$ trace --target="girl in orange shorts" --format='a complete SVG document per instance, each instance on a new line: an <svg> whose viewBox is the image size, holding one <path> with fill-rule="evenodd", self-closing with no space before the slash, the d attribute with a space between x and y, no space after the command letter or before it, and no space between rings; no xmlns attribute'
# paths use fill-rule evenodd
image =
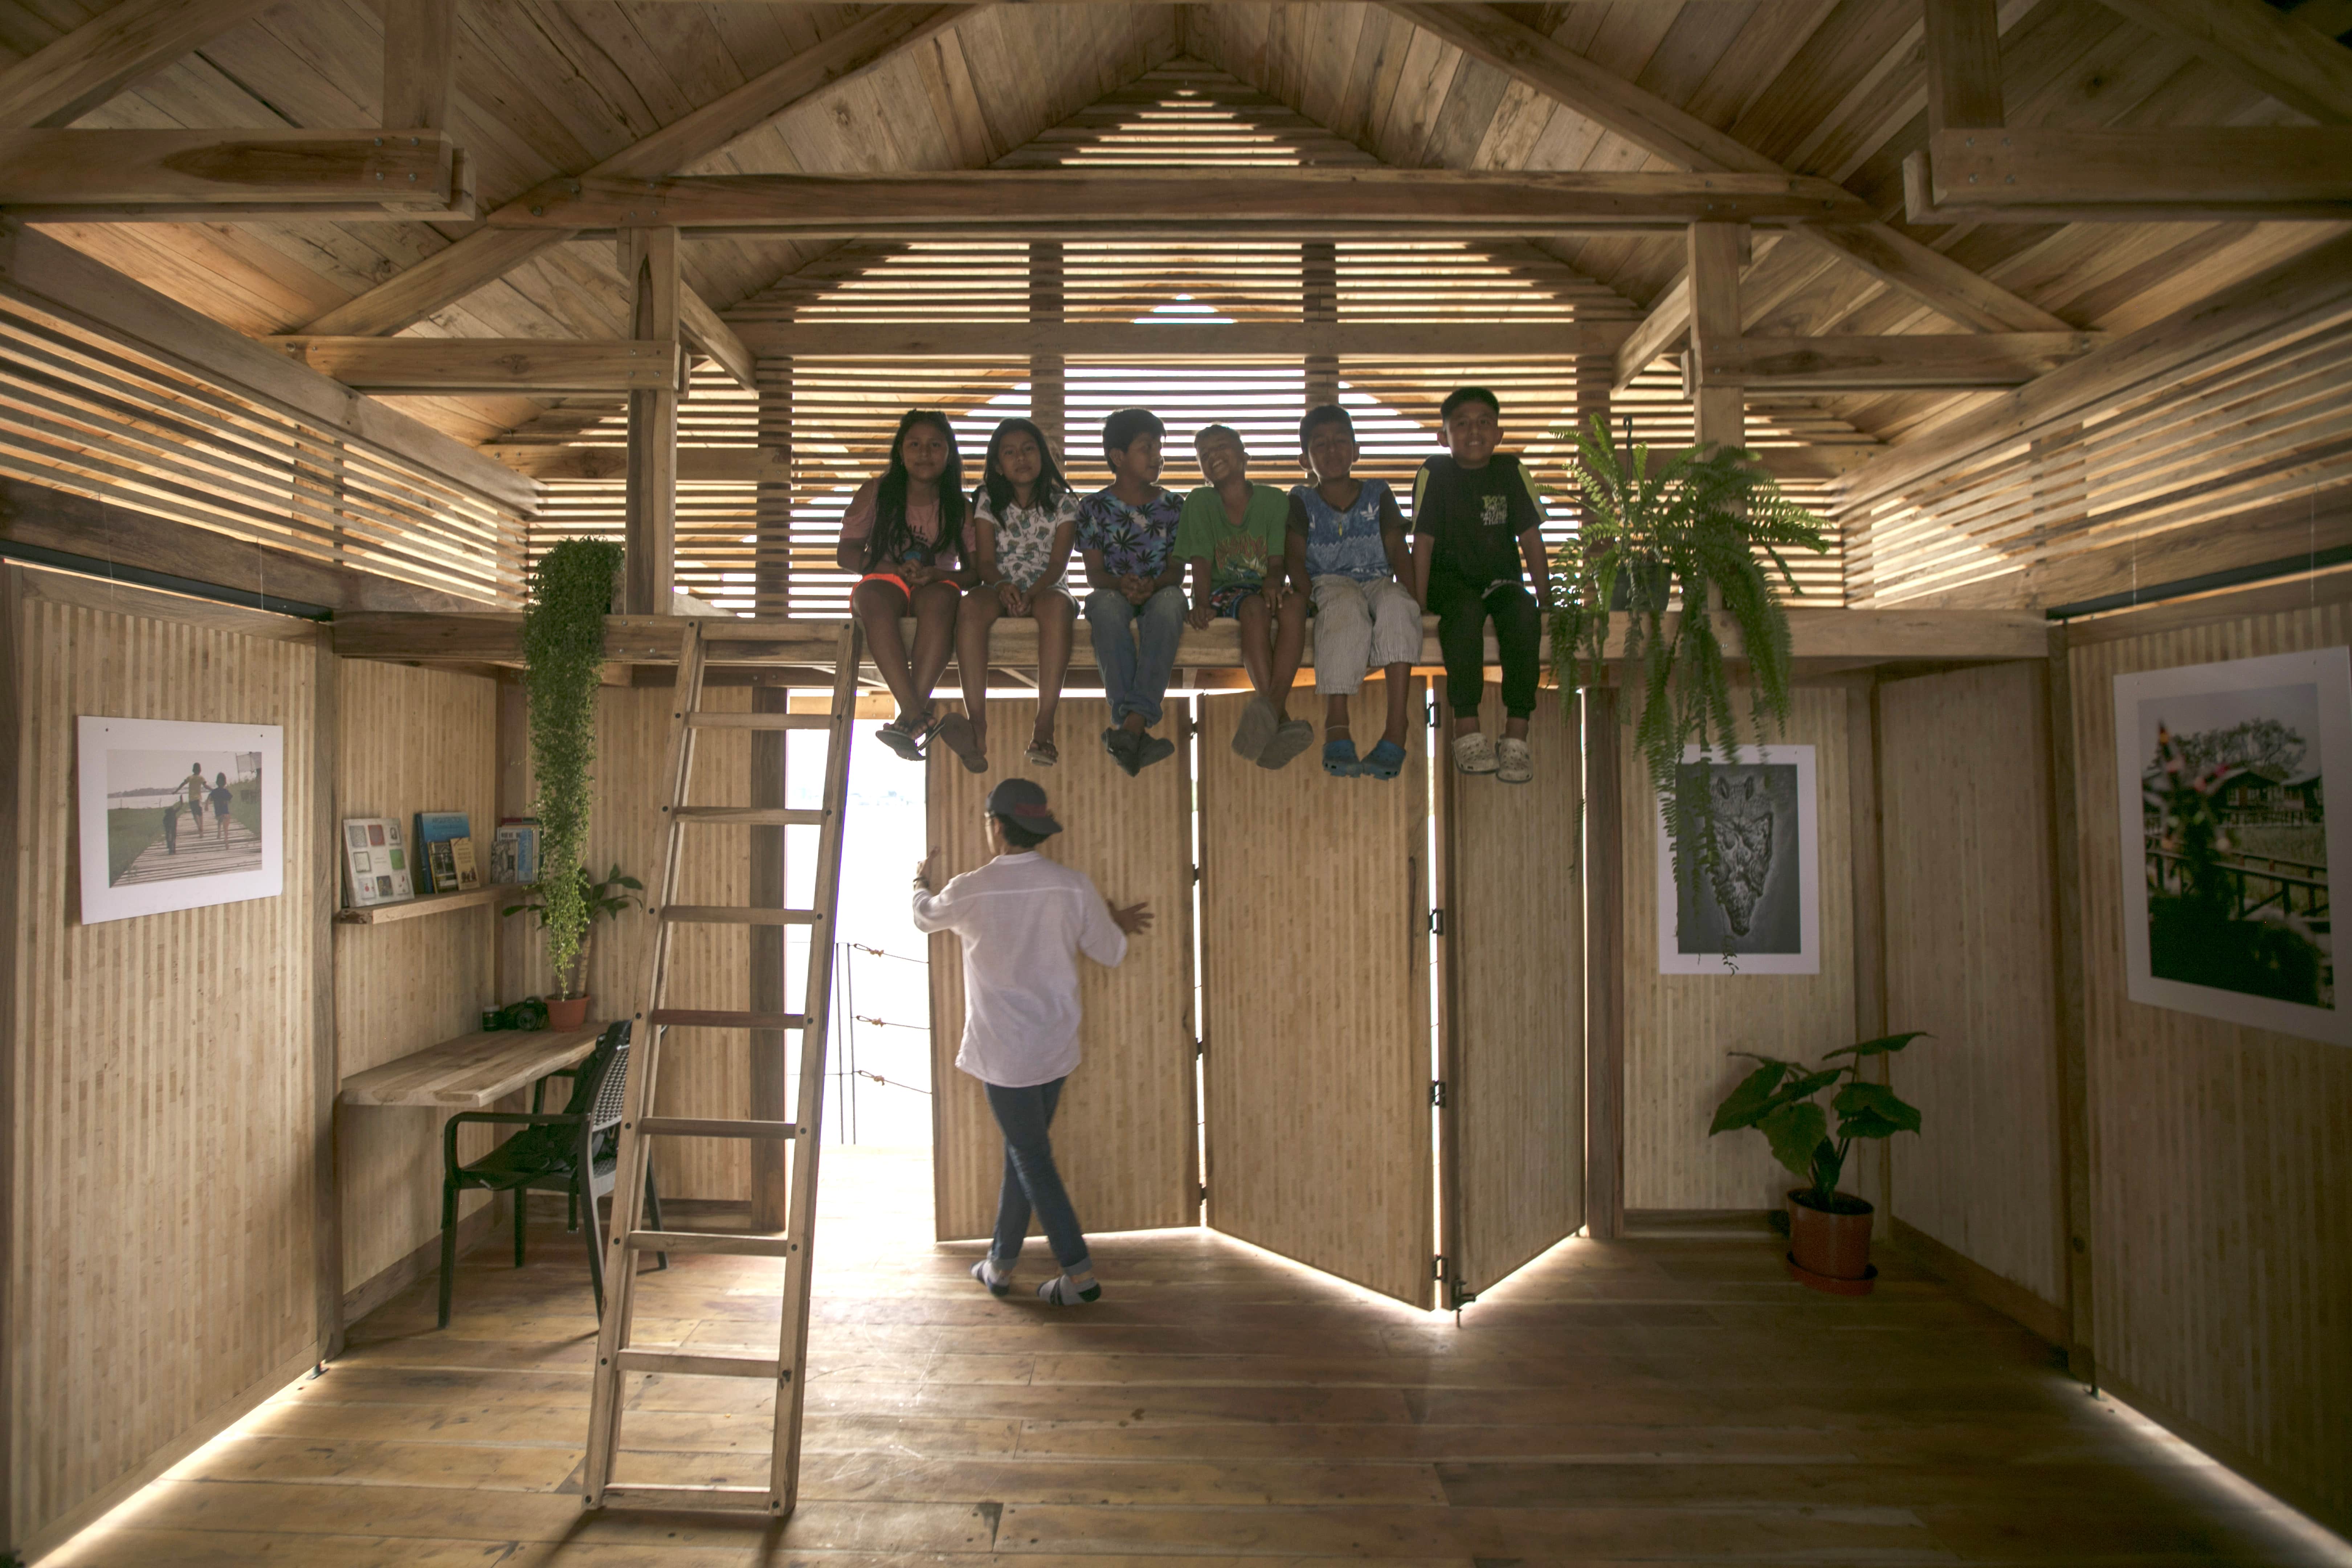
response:
<svg viewBox="0 0 2352 1568"><path fill-rule="evenodd" d="M951 654L961 594L967 584L960 555L966 510L956 437L946 415L937 410L915 409L900 420L884 473L860 486L845 514L836 561L842 569L862 574L851 597L852 613L865 632L867 650L898 704L898 716L877 731L881 742L907 760L919 760L934 728L930 695ZM911 658L902 635L901 620L910 615L917 623Z"/></svg>

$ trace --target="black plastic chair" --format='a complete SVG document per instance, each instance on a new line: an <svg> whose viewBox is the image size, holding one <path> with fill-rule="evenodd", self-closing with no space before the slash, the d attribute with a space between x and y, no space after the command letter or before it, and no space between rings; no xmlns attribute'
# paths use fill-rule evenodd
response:
<svg viewBox="0 0 2352 1568"><path fill-rule="evenodd" d="M455 1267L457 1195L468 1187L512 1193L515 1205L514 1249L517 1268L525 1262L527 1194L535 1190L565 1192L576 1215L583 1215L592 1286L600 1317L604 1307L604 1257L596 1199L611 1193L616 1180L618 1125L624 1111L631 1025L625 1019L607 1026L589 1058L566 1073L573 1079L571 1098L563 1112L466 1111L451 1117L446 1126L439 1325L446 1328L450 1321ZM468 1123L519 1125L526 1128L480 1159L461 1166L456 1154L458 1128ZM646 1194L651 1227L662 1228L657 1192L648 1168ZM658 1268L667 1268L667 1254L658 1254Z"/></svg>

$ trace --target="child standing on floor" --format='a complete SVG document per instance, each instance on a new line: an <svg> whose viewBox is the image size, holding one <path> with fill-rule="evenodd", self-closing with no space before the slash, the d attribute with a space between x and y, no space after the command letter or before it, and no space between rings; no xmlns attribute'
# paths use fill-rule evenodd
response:
<svg viewBox="0 0 2352 1568"><path fill-rule="evenodd" d="M1063 1307L1099 1298L1087 1241L1053 1159L1048 1131L1064 1083L1079 1062L1078 954L1114 968L1124 959L1129 937L1147 931L1153 919L1143 901L1124 909L1111 906L1085 874L1036 853L1045 839L1061 831L1040 785L1016 777L996 784L984 803L985 829L994 859L930 892L931 854L916 868L912 913L919 931L954 931L961 941L967 1020L954 1065L981 1081L1006 1143L999 1214L989 1256L974 1265L971 1273L993 1296L1005 1296L1034 1213L1041 1223L1061 1270L1036 1290L1041 1300Z"/></svg>
<svg viewBox="0 0 2352 1568"><path fill-rule="evenodd" d="M933 728L930 695L950 652L964 578L959 558L965 509L960 458L951 424L939 410L915 409L901 417L884 473L859 487L845 513L836 557L841 569L861 574L851 597L852 614L864 629L868 653L897 702L898 714L877 731L880 742L906 760L919 760ZM911 660L903 642L900 621L911 613L918 624Z"/></svg>
<svg viewBox="0 0 2352 1568"><path fill-rule="evenodd" d="M1410 673L1423 644L1419 606L1411 589L1412 567L1402 517L1385 481L1354 479L1349 473L1360 450L1349 414L1334 404L1309 410L1299 429L1309 482L1291 489L1287 521L1286 558L1292 581L1310 583L1317 626L1316 686L1326 700L1324 768L1333 775L1394 779L1404 766ZM1381 741L1360 759L1349 730L1349 703L1370 668L1382 668L1387 680L1387 722Z"/></svg>
<svg viewBox="0 0 2352 1568"><path fill-rule="evenodd" d="M990 440L982 482L972 496L971 560L975 584L962 602L957 623L957 653L966 712L942 720L940 734L971 772L984 772L988 764L985 696L990 631L1001 616L1034 618L1038 635L1038 710L1025 757L1031 764L1047 768L1059 763L1054 738L1057 704L1072 649L1076 608L1063 582L1080 505L1054 462L1043 431L1030 420L1016 418L1002 422Z"/></svg>
<svg viewBox="0 0 2352 1568"><path fill-rule="evenodd" d="M1454 765L1464 774L1494 773L1502 783L1525 784L1532 778L1531 752L1526 736L1537 697L1540 647L1540 612L1549 595L1548 561L1540 531L1542 510L1530 476L1517 456L1495 451L1500 436L1498 399L1484 387L1463 387L1449 395L1440 410L1446 456L1430 458L1416 478L1413 562L1421 602L1438 616ZM1506 722L1499 742L1480 729L1486 622L1492 617L1500 658Z"/></svg>
<svg viewBox="0 0 2352 1568"><path fill-rule="evenodd" d="M1160 719L1188 605L1181 585L1184 560L1172 549L1181 508L1179 497L1158 486L1164 426L1150 411L1133 407L1110 414L1104 426L1104 448L1115 481L1082 501L1075 536L1092 588L1085 608L1114 724L1102 734L1106 750L1129 775L1174 754L1174 742L1149 732Z"/></svg>
<svg viewBox="0 0 2352 1568"><path fill-rule="evenodd" d="M1303 649L1306 596L1289 584L1286 556L1287 501L1281 489L1255 483L1247 476L1247 454L1238 433L1223 425L1211 425L1197 436L1194 446L1206 484L1190 492L1181 515L1174 553L1189 563L1192 575L1191 625L1204 629L1215 617L1237 620L1243 663L1257 693L1239 719L1231 747L1236 754L1269 769L1282 768L1313 740L1313 725L1287 717L1286 703Z"/></svg>

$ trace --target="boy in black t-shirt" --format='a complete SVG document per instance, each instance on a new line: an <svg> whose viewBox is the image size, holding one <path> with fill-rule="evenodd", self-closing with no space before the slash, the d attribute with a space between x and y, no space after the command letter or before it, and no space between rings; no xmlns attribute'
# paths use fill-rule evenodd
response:
<svg viewBox="0 0 2352 1568"><path fill-rule="evenodd" d="M1504 783L1525 784L1532 778L1531 752L1526 737L1538 690L1541 617L1549 595L1548 562L1540 532L1542 514L1530 477L1517 456L1494 451L1500 434L1498 399L1484 387L1462 387L1441 405L1442 436L1450 456L1431 458L1415 478L1412 551L1418 596L1439 618L1438 634L1453 720L1449 731L1454 765L1462 773L1495 773ZM1506 722L1500 742L1490 740L1478 724L1484 685L1484 631L1492 616L1501 663Z"/></svg>

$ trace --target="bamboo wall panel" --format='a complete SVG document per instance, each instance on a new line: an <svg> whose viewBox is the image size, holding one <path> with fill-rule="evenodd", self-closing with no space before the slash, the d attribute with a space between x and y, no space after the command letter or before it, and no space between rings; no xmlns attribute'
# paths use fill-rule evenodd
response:
<svg viewBox="0 0 2352 1568"><path fill-rule="evenodd" d="M670 688L607 687L600 693L593 800L583 861L599 879L615 865L650 887L662 847L663 775L675 693ZM679 1028L670 1031L656 1100L661 1114L741 1118L749 1108L749 1056L742 1032ZM677 937L668 1005L740 1009L747 999L748 959L744 932L734 926L685 925ZM587 972L593 1016L627 1017L642 1009L654 921L634 907L614 919L597 921ZM656 1183L665 1196L737 1200L749 1196L749 1154L734 1141L675 1139L656 1144ZM688 828L679 886L679 902L740 905L749 901L749 830L730 825ZM745 735L713 730L698 737L691 805L749 805L750 742ZM519 976L517 994L545 994L551 981L533 917L517 916L508 935L509 972ZM702 707L715 710L747 710L751 689L712 687L703 692ZM524 799L535 790L526 750Z"/></svg>
<svg viewBox="0 0 2352 1568"><path fill-rule="evenodd" d="M1121 905L1149 900L1156 923L1134 939L1117 971L1081 962L1082 1064L1067 1084L1052 1131L1056 1162L1085 1227L1103 1232L1195 1225L1199 1213L1190 958L1191 823L1188 766L1182 753L1130 779L1104 752L1097 737L1110 720L1100 700L1065 700L1057 718L1062 763L1048 771L1027 764L1022 756L1036 714L1034 701L997 700L989 701L991 770L970 773L943 745L934 746L928 764L929 841L942 851L934 886L986 862L982 805L989 790L1006 776L1027 776L1042 784L1064 832L1050 840L1045 852L1093 878L1097 889ZM938 932L930 940L935 1227L942 1240L991 1235L1003 1171L1003 1142L978 1081L953 1068L964 1025L961 940ZM909 868L922 848L909 846Z"/></svg>
<svg viewBox="0 0 2352 1568"><path fill-rule="evenodd" d="M1658 974L1656 802L1640 752L1628 735L1622 749L1621 784L1627 805L1623 837L1625 991L1625 1205L1633 1210L1752 1210L1780 1206L1792 1182L1757 1132L1707 1136L1715 1106L1741 1074L1754 1066L1727 1055L1738 1049L1790 1059L1811 1060L1854 1039L1846 695L1841 689L1800 688L1789 723L1775 743L1815 747L1822 970L1818 975L1664 975ZM1873 1161L1855 1159L1843 1184L1865 1196L1874 1195Z"/></svg>
<svg viewBox="0 0 2352 1568"><path fill-rule="evenodd" d="M1923 1111L1923 1134L1892 1140L1894 1212L1907 1223L2057 1307L2065 1300L2050 807L2049 716L2042 663L1994 665L1888 683L1879 689L1888 1028L1932 1035L1891 1061L1892 1085Z"/></svg>
<svg viewBox="0 0 2352 1568"><path fill-rule="evenodd" d="M336 817L387 816L408 826L418 811L451 810L467 812L482 866L495 830L496 683L484 677L376 661L343 660L340 667ZM480 1027L480 1011L492 1002L492 925L500 918L494 906L377 925L335 927L338 1076L345 1078ZM445 1112L430 1107L337 1107L337 1170L346 1290L354 1289L439 1237ZM496 1142L489 1128L462 1131L460 1158L477 1158ZM460 1198L466 1214L489 1200L478 1192ZM529 1109L527 1097L503 1109Z"/></svg>
<svg viewBox="0 0 2352 1568"><path fill-rule="evenodd" d="M2184 1425L2340 1530L2352 1523L2352 1144L2345 1134L2352 1094L2352 1050L2128 1001L2124 971L2112 679L2120 673L2352 644L2352 606L2336 603L2075 647L2070 655L2077 763L2093 1194L2095 1343L2102 1376L2150 1411Z"/></svg>
<svg viewBox="0 0 2352 1568"><path fill-rule="evenodd" d="M1450 1270L1470 1292L1481 1291L1573 1232L1582 1222L1583 1140L1582 884L1578 865L1579 812L1576 731L1549 692L1529 722L1537 778L1526 788L1444 772L1444 938L1447 1201L1455 1219L1447 1235ZM1500 714L1499 687L1489 686L1481 710Z"/></svg>
<svg viewBox="0 0 2352 1568"><path fill-rule="evenodd" d="M37 599L27 601L18 647L24 733L16 757L21 792L16 972L13 1211L5 1216L15 1316L8 1342L12 1460L5 1478L15 1546L58 1531L163 1451L209 1433L236 1399L281 1382L317 1350L314 1165L316 1022L310 992L317 926L319 811L312 770L316 661L313 645ZM75 720L78 714L284 725L284 891L278 897L82 926L78 910Z"/></svg>
<svg viewBox="0 0 2352 1568"><path fill-rule="evenodd" d="M1393 782L1331 779L1311 752L1277 772L1236 758L1229 744L1246 696L1205 698L1201 736L1203 861L1201 903L1209 1222L1218 1229L1413 1305L1432 1300L1433 1209L1429 1093L1426 769L1415 727L1408 768ZM1384 721L1384 681L1367 681L1351 710L1354 734L1376 739ZM1320 703L1302 693L1295 712Z"/></svg>

